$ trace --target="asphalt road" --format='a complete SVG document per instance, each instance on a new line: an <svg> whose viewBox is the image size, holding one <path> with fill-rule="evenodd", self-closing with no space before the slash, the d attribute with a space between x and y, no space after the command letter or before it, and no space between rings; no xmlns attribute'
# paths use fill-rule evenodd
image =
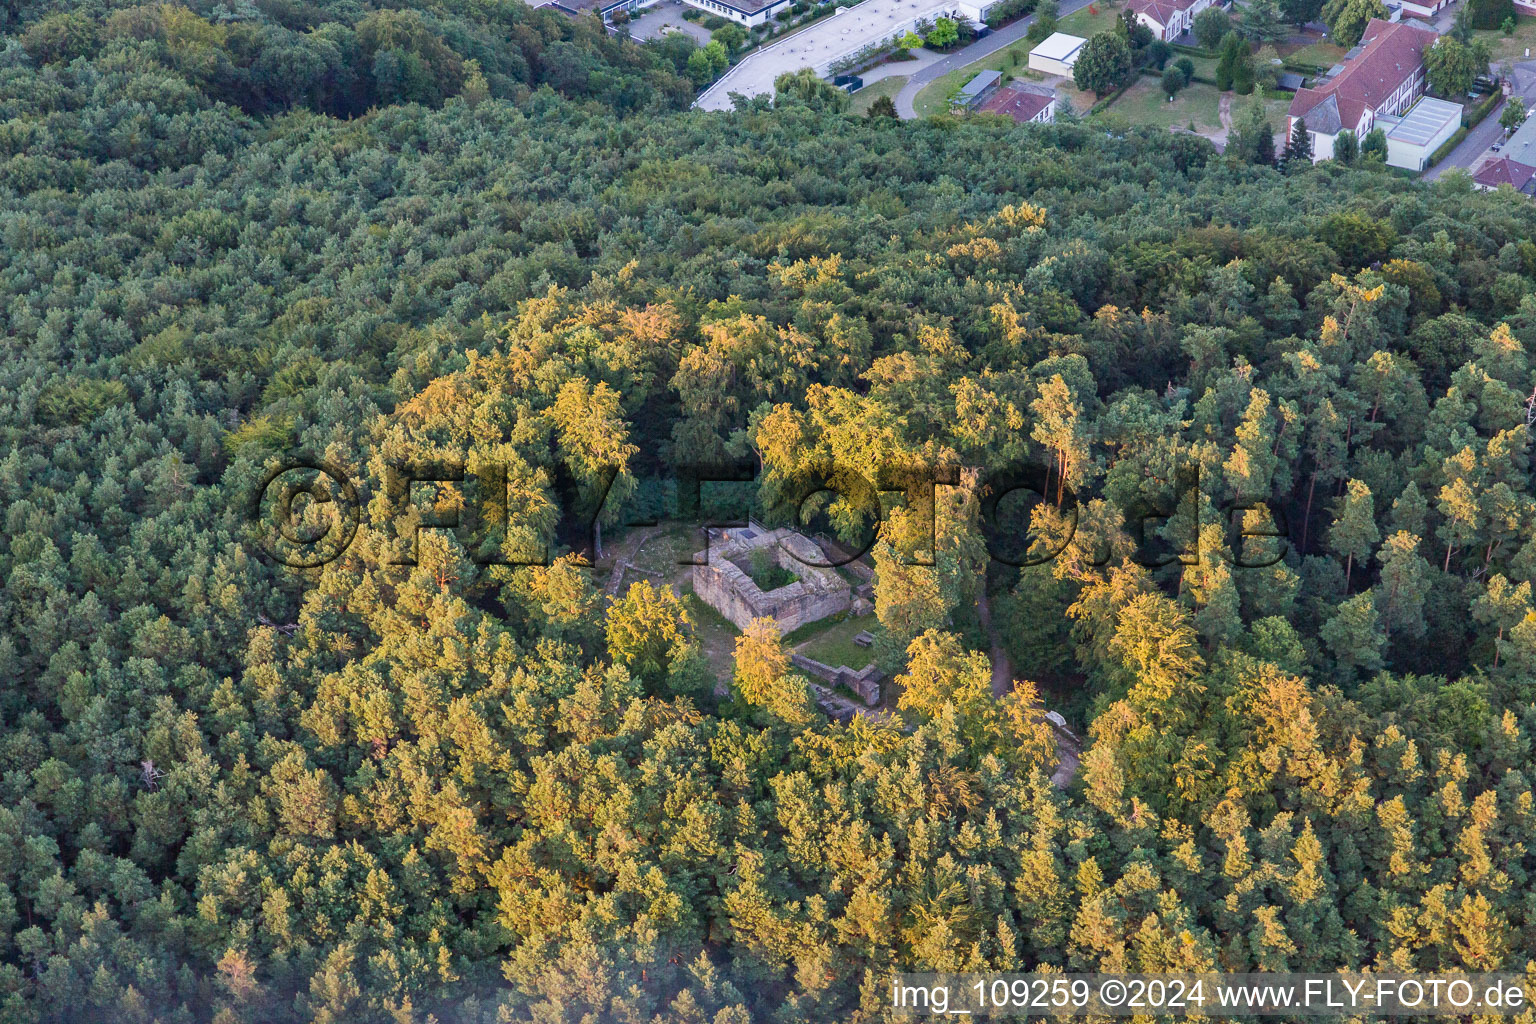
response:
<svg viewBox="0 0 1536 1024"><path fill-rule="evenodd" d="M979 60L1024 38L1036 16L1032 14L995 31L949 56L914 73L894 99L899 116L904 119L917 118L914 103L917 94L927 85L950 72ZM1063 17L1089 5L1093 0L1061 0L1058 17Z"/></svg>
<svg viewBox="0 0 1536 1024"><path fill-rule="evenodd" d="M1445 159L1424 173L1423 180L1434 180L1453 167L1471 169L1479 163L1486 150L1504 134L1498 120L1504 106L1502 102L1460 142ZM1536 105L1536 61L1522 61L1513 66L1511 77L1514 83L1514 93L1525 100L1528 109Z"/></svg>

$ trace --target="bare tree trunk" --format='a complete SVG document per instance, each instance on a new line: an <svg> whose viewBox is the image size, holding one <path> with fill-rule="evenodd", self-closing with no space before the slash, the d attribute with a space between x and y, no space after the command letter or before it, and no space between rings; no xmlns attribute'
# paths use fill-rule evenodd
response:
<svg viewBox="0 0 1536 1024"><path fill-rule="evenodd" d="M1314 470L1310 478L1308 495L1303 525L1303 534L1300 553L1305 554L1308 549L1308 539L1311 511L1314 495L1317 476L1317 470Z"/></svg>

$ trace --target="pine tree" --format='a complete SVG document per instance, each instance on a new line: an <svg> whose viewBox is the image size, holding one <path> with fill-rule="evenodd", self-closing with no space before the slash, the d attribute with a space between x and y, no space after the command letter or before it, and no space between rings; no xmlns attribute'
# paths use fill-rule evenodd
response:
<svg viewBox="0 0 1536 1024"><path fill-rule="evenodd" d="M1305 118L1296 120L1282 157L1283 168L1289 172L1293 170L1311 166L1313 157L1313 148L1310 133L1307 129Z"/></svg>
<svg viewBox="0 0 1536 1024"><path fill-rule="evenodd" d="M1348 593L1353 564L1358 559L1364 562L1380 538L1374 518L1374 501L1369 487L1361 481L1351 479L1329 534L1329 545L1333 552L1346 558L1345 584Z"/></svg>

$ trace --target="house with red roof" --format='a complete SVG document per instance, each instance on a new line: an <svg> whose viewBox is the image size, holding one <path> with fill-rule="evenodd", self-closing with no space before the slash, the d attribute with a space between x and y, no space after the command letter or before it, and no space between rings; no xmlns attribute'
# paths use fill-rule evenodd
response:
<svg viewBox="0 0 1536 1024"><path fill-rule="evenodd" d="M1009 117L1019 124L1034 123L1053 123L1057 104L1054 91L1014 82L998 90L977 108L977 113L988 113L1001 114Z"/></svg>
<svg viewBox="0 0 1536 1024"><path fill-rule="evenodd" d="M1503 185L1508 185L1517 191L1529 195L1536 191L1536 168L1517 162L1506 157L1501 157L1484 163L1473 175L1474 184L1480 189L1492 191Z"/></svg>
<svg viewBox="0 0 1536 1024"><path fill-rule="evenodd" d="M1130 0L1126 8L1135 14L1138 21L1151 29L1155 37L1167 42L1172 42L1180 35L1190 30L1195 15L1212 5L1215 0Z"/></svg>
<svg viewBox="0 0 1536 1024"><path fill-rule="evenodd" d="M1313 161L1332 158L1337 133L1348 130L1361 137L1372 130L1379 116L1399 117L1426 91L1424 55L1439 36L1433 29L1403 22L1392 23L1373 17L1366 27L1361 42L1348 58L1315 87L1298 89L1290 106L1286 132L1293 132L1297 122L1302 120L1313 141Z"/></svg>

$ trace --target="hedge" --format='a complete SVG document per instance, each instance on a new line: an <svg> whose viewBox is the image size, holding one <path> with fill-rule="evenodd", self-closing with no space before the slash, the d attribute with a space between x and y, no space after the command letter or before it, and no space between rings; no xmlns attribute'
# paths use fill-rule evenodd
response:
<svg viewBox="0 0 1536 1024"><path fill-rule="evenodd" d="M1433 167L1437 165L1443 160L1466 138L1470 131L1469 127L1461 127L1442 146L1433 153L1428 166Z"/></svg>
<svg viewBox="0 0 1536 1024"><path fill-rule="evenodd" d="M1502 90L1495 90L1475 106L1465 109L1462 118L1463 125L1467 128L1475 127L1503 100Z"/></svg>
<svg viewBox="0 0 1536 1024"><path fill-rule="evenodd" d="M1107 97L1094 103L1089 109L1085 116L1089 116L1103 111L1124 94L1135 82L1137 76L1130 76L1126 82Z"/></svg>

